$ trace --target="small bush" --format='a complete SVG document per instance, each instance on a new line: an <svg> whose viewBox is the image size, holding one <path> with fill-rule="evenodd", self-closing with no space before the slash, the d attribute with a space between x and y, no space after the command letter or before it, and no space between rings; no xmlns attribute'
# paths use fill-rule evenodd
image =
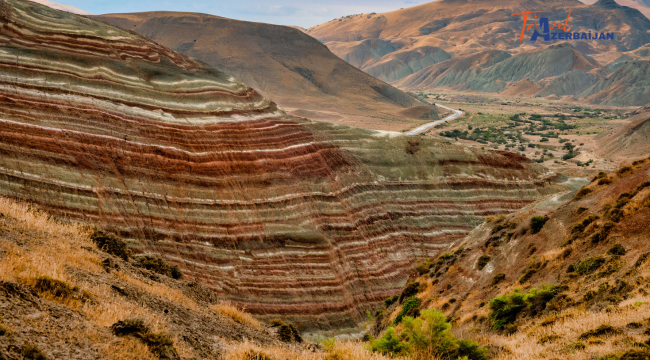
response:
<svg viewBox="0 0 650 360"><path fill-rule="evenodd" d="M633 268L637 268L644 264L650 256L650 252L648 252L639 256L639 257L635 263Z"/></svg>
<svg viewBox="0 0 650 360"><path fill-rule="evenodd" d="M613 181L610 178L606 177L601 179L600 179L597 184L600 185L607 185L612 184Z"/></svg>
<svg viewBox="0 0 650 360"><path fill-rule="evenodd" d="M415 269L418 273L420 275L422 275L428 273L433 264L431 262L429 259L423 261L419 260L417 262Z"/></svg>
<svg viewBox="0 0 650 360"><path fill-rule="evenodd" d="M591 242L595 244L604 241L608 236L611 231L614 228L614 224L610 222L605 222L607 223L603 224L602 228L598 229L590 238Z"/></svg>
<svg viewBox="0 0 650 360"><path fill-rule="evenodd" d="M618 175L622 175L628 173L628 172L632 172L632 167L628 166L622 166L617 172Z"/></svg>
<svg viewBox="0 0 650 360"><path fill-rule="evenodd" d="M548 220L548 217L544 216L535 216L531 218L531 229L533 234L539 233L545 224Z"/></svg>
<svg viewBox="0 0 650 360"><path fill-rule="evenodd" d="M182 278L182 273L177 265L169 265L162 259L154 257L146 256L139 256L135 258L145 269L153 271L159 274L165 275L173 278L178 279Z"/></svg>
<svg viewBox="0 0 650 360"><path fill-rule="evenodd" d="M575 272L581 275L585 275L590 273L596 270L602 266L607 260L601 256L596 257L589 258L580 262L575 268Z"/></svg>
<svg viewBox="0 0 650 360"><path fill-rule="evenodd" d="M278 332L279 339L285 342L289 342L294 341L300 343L304 342L301 336L299 331L295 325L288 323L289 324L284 324L279 327Z"/></svg>
<svg viewBox="0 0 650 360"><path fill-rule="evenodd" d="M148 346L151 351L161 359L180 359L178 354L169 335L157 333L153 333L143 320L139 319L127 319L129 320L119 321L111 326L111 329L114 335L119 336L131 336L141 340L145 344Z"/></svg>
<svg viewBox="0 0 650 360"><path fill-rule="evenodd" d="M607 252L608 255L619 256L625 255L627 252L627 250L620 244L616 244L610 248Z"/></svg>
<svg viewBox="0 0 650 360"><path fill-rule="evenodd" d="M402 320L404 316L406 316L409 311L413 309L418 309L421 304L421 300L414 296L410 296L404 303L402 307L402 309L394 321L395 325L399 324Z"/></svg>
<svg viewBox="0 0 650 360"><path fill-rule="evenodd" d="M41 293L48 293L57 298L64 299L74 296L76 291L66 283L56 279L51 278L47 276L42 276L37 278L34 285L35 290Z"/></svg>
<svg viewBox="0 0 650 360"><path fill-rule="evenodd" d="M479 271L481 270L490 262L491 258L491 257L487 255L484 255L480 256L477 263L477 267Z"/></svg>
<svg viewBox="0 0 650 360"><path fill-rule="evenodd" d="M496 274L495 274L492 280L492 286L494 286L503 281L506 279L506 275L503 273L498 273Z"/></svg>
<svg viewBox="0 0 650 360"><path fill-rule="evenodd" d="M270 321L271 328L272 327L278 327L284 324L284 322L280 319L277 318Z"/></svg>
<svg viewBox="0 0 650 360"><path fill-rule="evenodd" d="M365 342L370 342L374 341L374 337L371 334L367 333L362 337L362 341Z"/></svg>
<svg viewBox="0 0 650 360"><path fill-rule="evenodd" d="M96 230L91 236L91 240L96 244L99 249L105 252L110 254L121 258L126 261L131 256L131 252L128 248L125 242L112 233Z"/></svg>
<svg viewBox="0 0 650 360"><path fill-rule="evenodd" d="M399 301L401 304L403 300L417 294L419 291L420 282L411 282L406 285L399 297Z"/></svg>
<svg viewBox="0 0 650 360"><path fill-rule="evenodd" d="M614 335L622 333L622 331L616 328L615 328L608 324L602 324L598 328L587 331L581 334L579 337L580 340L589 339L587 338L594 337Z"/></svg>
<svg viewBox="0 0 650 360"><path fill-rule="evenodd" d="M590 215L582 220L582 221L575 224L571 227L571 233L575 234L576 233L582 233L588 225L599 219L599 216L595 215Z"/></svg>
<svg viewBox="0 0 650 360"><path fill-rule="evenodd" d="M540 340L538 340L538 344L543 345L547 343L553 342L561 338L562 337L554 334L551 335L547 335L540 338Z"/></svg>
<svg viewBox="0 0 650 360"><path fill-rule="evenodd" d="M401 338L397 336L393 327L389 327L383 336L379 339L372 341L370 346L370 350L374 352L378 352L385 355L396 356L406 355L409 350L408 344L401 340Z"/></svg>
<svg viewBox="0 0 650 360"><path fill-rule="evenodd" d="M618 360L645 360L650 359L650 349L644 348L640 348L642 349L631 349L625 352Z"/></svg>
<svg viewBox="0 0 650 360"><path fill-rule="evenodd" d="M592 192L593 190L590 189L586 187L583 187L576 193L575 198L577 200L579 200L583 198Z"/></svg>
<svg viewBox="0 0 650 360"><path fill-rule="evenodd" d="M34 345L30 343L27 343L23 345L21 350L21 354L25 360L45 360L47 359L43 353Z"/></svg>
<svg viewBox="0 0 650 360"><path fill-rule="evenodd" d="M491 320L493 328L497 330L504 330L506 325L513 324L520 313L525 310L530 312L533 317L545 309L546 305L557 294L558 290L555 286L543 286L539 289L531 289L528 293L524 293L517 289L503 296L496 297L490 301L489 306L490 310L489 317Z"/></svg>
<svg viewBox="0 0 650 360"><path fill-rule="evenodd" d="M420 150L419 146L420 144L418 140L416 139L409 139L405 147L405 151L409 154L414 154Z"/></svg>
<svg viewBox="0 0 650 360"><path fill-rule="evenodd" d="M444 315L434 310L423 310L420 318L415 319L407 316L403 321L404 329L401 335L408 340L408 344L412 351L417 355L425 355L427 359L432 355L447 359L488 360L487 349L479 347L477 343L469 340L458 340L450 332L451 324L448 323Z"/></svg>

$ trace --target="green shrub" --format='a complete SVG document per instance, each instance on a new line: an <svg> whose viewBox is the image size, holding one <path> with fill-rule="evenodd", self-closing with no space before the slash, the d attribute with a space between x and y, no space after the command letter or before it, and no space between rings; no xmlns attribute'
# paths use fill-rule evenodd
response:
<svg viewBox="0 0 650 360"><path fill-rule="evenodd" d="M448 323L444 315L434 310L423 310L421 316L416 319L409 317L405 317L403 323L404 329L401 335L408 339L408 345L414 353L425 354L428 356L434 355L446 359L456 359L487 360L487 349L479 347L475 342L466 340L458 340L450 332L451 324Z"/></svg>
<svg viewBox="0 0 650 360"><path fill-rule="evenodd" d="M163 260L159 258L147 256L139 256L135 258L145 269L153 271L157 273L171 277L175 279L179 279L182 277L182 273L179 268L175 265L169 265Z"/></svg>
<svg viewBox="0 0 650 360"><path fill-rule="evenodd" d="M408 344L403 341L397 336L393 327L389 327L383 336L379 339L372 341L369 349L374 352L378 352L385 355L396 356L405 355L409 352L409 348Z"/></svg>
<svg viewBox="0 0 650 360"><path fill-rule="evenodd" d="M535 216L531 218L531 229L533 234L539 233L545 224L548 220L548 217L544 216Z"/></svg>
<svg viewBox="0 0 650 360"><path fill-rule="evenodd" d="M491 257L487 255L483 255L478 258L477 266L478 270L483 270L484 267L488 264L491 259Z"/></svg>
<svg viewBox="0 0 650 360"><path fill-rule="evenodd" d="M626 250L621 244L616 244L610 248L607 252L608 255L620 256L625 255L627 251Z"/></svg>
<svg viewBox="0 0 650 360"><path fill-rule="evenodd" d="M602 266L606 261L605 257L600 256L589 258L580 262L575 268L575 272L581 275L585 275L590 273L596 270Z"/></svg>
<svg viewBox="0 0 650 360"><path fill-rule="evenodd" d="M545 309L547 303L554 298L558 291L557 287L551 286L543 286L539 289L532 289L527 293L522 292L518 289L504 295L492 299L489 304L489 308L491 311L488 316L491 320L493 328L497 330L503 330L508 325L514 323L517 317L522 311L527 310L533 316Z"/></svg>
<svg viewBox="0 0 650 360"><path fill-rule="evenodd" d="M428 259L424 261L418 260L415 269L418 273L420 275L422 275L428 273L433 264L432 265L431 261Z"/></svg>
<svg viewBox="0 0 650 360"><path fill-rule="evenodd" d="M417 294L419 291L420 282L412 282L407 284L405 288L403 290L398 299L400 303L405 299Z"/></svg>
<svg viewBox="0 0 650 360"><path fill-rule="evenodd" d="M492 280L492 284L493 286L496 285L502 281L503 281L506 279L506 275L503 273L498 273L496 274L495 274Z"/></svg>
<svg viewBox="0 0 650 360"><path fill-rule="evenodd" d="M598 219L599 219L599 216L595 215L590 215L582 220L582 221L577 223L573 225L571 229L571 233L580 233L584 231L586 227Z"/></svg>
<svg viewBox="0 0 650 360"><path fill-rule="evenodd" d="M421 303L420 299L414 296L411 296L406 300L402 306L402 309L394 321L395 325L399 324L402 320L404 316L406 316L408 311L414 309L418 309Z"/></svg>
<svg viewBox="0 0 650 360"><path fill-rule="evenodd" d="M110 254L121 258L126 261L131 256L131 252L128 248L125 242L118 237L114 234L98 230L95 230L91 236L91 240L96 244L99 249L105 252Z"/></svg>
<svg viewBox="0 0 650 360"><path fill-rule="evenodd" d="M614 224L610 222L606 222L608 223L603 224L603 226L590 237L592 243L598 243L605 240L608 236L611 231L614 227Z"/></svg>
<svg viewBox="0 0 650 360"><path fill-rule="evenodd" d="M281 319L277 318L270 321L270 325L273 327L278 327L284 324L284 323Z"/></svg>
<svg viewBox="0 0 650 360"><path fill-rule="evenodd" d="M586 187L582 187L576 194L574 199L579 200L583 198L592 192L592 190Z"/></svg>
<svg viewBox="0 0 650 360"><path fill-rule="evenodd" d="M635 263L633 268L637 268L644 264L650 256L650 252L648 252L639 256L639 257Z"/></svg>

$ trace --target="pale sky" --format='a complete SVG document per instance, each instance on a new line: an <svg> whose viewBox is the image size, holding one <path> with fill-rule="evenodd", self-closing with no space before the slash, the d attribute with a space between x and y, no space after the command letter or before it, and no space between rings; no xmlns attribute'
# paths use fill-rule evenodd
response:
<svg viewBox="0 0 650 360"><path fill-rule="evenodd" d="M209 0L141 0L137 1L129 0L61 0L56 2L69 5L96 14L152 11L159 10L193 12L198 12L216 15L234 19L269 23L283 25L296 25L304 27L308 27L323 23L342 16L361 13L379 12L385 12L413 6L428 2L427 0L333 0L328 1L308 0Z"/></svg>

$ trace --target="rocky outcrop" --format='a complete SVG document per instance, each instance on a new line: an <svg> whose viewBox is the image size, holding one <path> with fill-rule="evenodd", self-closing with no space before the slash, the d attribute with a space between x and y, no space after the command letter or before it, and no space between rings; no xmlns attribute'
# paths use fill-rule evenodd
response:
<svg viewBox="0 0 650 360"><path fill-rule="evenodd" d="M186 278L204 283L220 296L246 306L249 311L261 317L285 316L308 328L355 327L365 311L403 287L416 257L428 257L465 235L487 215L511 212L558 188L553 182L554 174L518 155L466 147L441 139L410 141L396 133L381 133L316 122L288 116L254 90L201 63L156 44L140 36L93 20L57 11L27 1L9 0L1 2L0 68L0 194L32 201L61 216L73 220L89 221L122 235L137 253L158 254L180 266Z"/></svg>

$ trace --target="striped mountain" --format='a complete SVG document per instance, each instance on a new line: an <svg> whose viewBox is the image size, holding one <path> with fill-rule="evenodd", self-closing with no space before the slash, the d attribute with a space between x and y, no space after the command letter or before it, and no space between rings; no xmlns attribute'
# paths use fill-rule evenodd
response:
<svg viewBox="0 0 650 360"><path fill-rule="evenodd" d="M141 36L104 23L21 0L0 0L0 194L34 202L69 220L91 222L125 237L135 252L163 256L167 261L180 265L187 280L205 283L223 298L233 300L262 318L282 316L301 324L303 330L352 328L365 319L363 313L403 287L416 258L433 256L442 248L463 237L487 215L512 212L540 197L561 190L555 174L515 154L464 147L444 139L411 139L398 134L356 129L288 116L262 95L202 63L161 46Z"/></svg>

